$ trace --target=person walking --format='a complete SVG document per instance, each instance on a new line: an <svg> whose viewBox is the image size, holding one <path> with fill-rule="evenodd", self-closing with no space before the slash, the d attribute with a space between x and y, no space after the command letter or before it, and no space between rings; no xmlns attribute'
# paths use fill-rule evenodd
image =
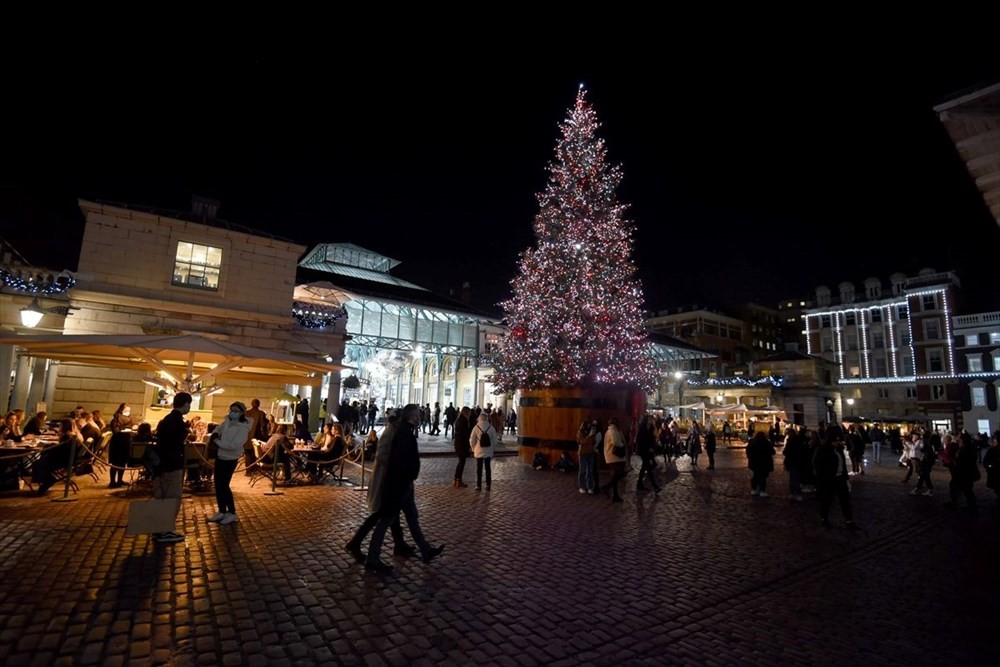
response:
<svg viewBox="0 0 1000 667"><path fill-rule="evenodd" d="M218 449L215 462L214 482L218 511L206 521L225 525L235 522L237 518L233 495L230 484L240 457L244 452L244 447L255 424L254 418L249 417L245 405L238 401L231 404L229 413L212 434L218 434L216 438Z"/></svg>
<svg viewBox="0 0 1000 667"><path fill-rule="evenodd" d="M751 480L751 495L767 498L766 485L768 476L773 470L773 459L775 452L774 448L764 431L757 431L747 446L746 453L749 468L753 474Z"/></svg>
<svg viewBox="0 0 1000 667"><path fill-rule="evenodd" d="M876 423L869 434L872 446L872 459L874 463L879 464L881 463L881 449L886 437L884 432L880 427L880 425Z"/></svg>
<svg viewBox="0 0 1000 667"><path fill-rule="evenodd" d="M915 432L908 435L902 446L903 450L900 459L900 463L906 467L907 471L905 476L902 481L903 484L908 484L911 477L919 461L920 454L918 448L922 450L922 441L918 439L919 435Z"/></svg>
<svg viewBox="0 0 1000 667"><path fill-rule="evenodd" d="M387 467L393 440L399 424L399 414L394 410L389 409L385 411L386 424L380 437L376 449L375 463L367 492L366 499L370 514L357 530L351 540L344 546L359 564L366 564L367 557L361 546L365 538L376 526L380 518L381 502ZM389 527L394 543L393 555L400 557L410 557L416 553L416 549L405 542L398 511Z"/></svg>
<svg viewBox="0 0 1000 667"><path fill-rule="evenodd" d="M429 435L440 435L441 408L439 402L435 402L432 414L432 427Z"/></svg>
<svg viewBox="0 0 1000 667"><path fill-rule="evenodd" d="M592 424L586 420L581 423L577 436L579 466L578 481L579 493L596 494L596 457L595 444Z"/></svg>
<svg viewBox="0 0 1000 667"><path fill-rule="evenodd" d="M717 446L716 436L713 428L709 427L706 432L705 437L705 451L709 460L708 470L715 470L715 453Z"/></svg>
<svg viewBox="0 0 1000 667"><path fill-rule="evenodd" d="M604 436L603 449L605 460L612 469L612 477L608 484L600 488L606 494L611 493L613 502L623 502L618 486L619 481L625 478L626 474L625 468L627 453L625 439L618 426L618 418L613 416L608 420L608 427Z"/></svg>
<svg viewBox="0 0 1000 667"><path fill-rule="evenodd" d="M185 444L188 438L189 427L184 417L190 411L192 400L191 393L179 392L173 397L173 410L159 421L156 431L157 442L156 451L160 459L160 472L154 480L154 499L175 498L179 500L182 496L185 455ZM172 531L154 534L153 540L160 543L177 543L185 540L185 535ZM178 513L180 506L179 501L176 508Z"/></svg>
<svg viewBox="0 0 1000 667"><path fill-rule="evenodd" d="M843 440L835 440L831 439L826 440L817 448L813 458L813 466L815 473L820 504L821 523L825 528L830 528L829 515L834 496L838 498L847 528L854 531L857 527L854 523L848 484L848 471Z"/></svg>
<svg viewBox="0 0 1000 667"><path fill-rule="evenodd" d="M427 564L443 551L444 545L433 547L427 542L420 528L414 496L414 482L420 473L420 463L416 432L420 428L421 410L418 404L408 404L403 408L400 425L393 437L383 486L378 520L371 537L365 568L379 573L391 571L393 567L380 560L381 548L385 533L393 520L397 520L400 511L404 512L412 536L421 552L423 561Z"/></svg>
<svg viewBox="0 0 1000 667"><path fill-rule="evenodd" d="M452 434L455 452L458 460L455 471L453 486L457 488L464 488L469 485L463 481L464 471L467 459L471 454L470 441L472 428L470 422L471 411L467 406L463 406L455 420Z"/></svg>
<svg viewBox="0 0 1000 667"><path fill-rule="evenodd" d="M930 439L926 441L920 440L914 450L914 455L918 457L916 465L918 475L917 486L911 491L911 495L918 495L933 496L933 486L930 475L938 456L936 450L931 444Z"/></svg>
<svg viewBox="0 0 1000 667"><path fill-rule="evenodd" d="M472 429L469 444L476 461L477 473L476 491L482 491L483 471L485 467L486 487L487 491L491 490L491 462L494 452L494 445L499 436L489 420L489 412L485 409L479 416L477 423Z"/></svg>
<svg viewBox="0 0 1000 667"><path fill-rule="evenodd" d="M655 437L651 415L645 415L638 424L638 430L636 440L636 450L642 461L636 487L637 492L646 490L643 482L647 474L654 491L657 495L661 490L655 478L655 471L656 465L654 457L655 447Z"/></svg>
<svg viewBox="0 0 1000 667"><path fill-rule="evenodd" d="M800 434L790 426L786 431L783 450L784 466L789 476L789 495L793 500L803 501L803 494L801 484L801 472L803 460L806 456L806 444Z"/></svg>
<svg viewBox="0 0 1000 667"><path fill-rule="evenodd" d="M444 413L445 430L444 435L447 439L449 435L449 430L452 430L458 415L458 411L451 402L450 402Z"/></svg>
<svg viewBox="0 0 1000 667"><path fill-rule="evenodd" d="M952 479L950 483L950 501L945 506L951 509L957 508L959 495L964 495L966 502L966 509L972 512L977 512L977 500L973 489L975 481L979 480L981 476L978 467L978 448L968 432L963 432L959 438L960 443L952 467Z"/></svg>

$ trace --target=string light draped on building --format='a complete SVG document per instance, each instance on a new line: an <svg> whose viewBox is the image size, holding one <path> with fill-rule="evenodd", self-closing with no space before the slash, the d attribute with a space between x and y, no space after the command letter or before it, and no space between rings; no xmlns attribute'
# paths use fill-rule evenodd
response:
<svg viewBox="0 0 1000 667"><path fill-rule="evenodd" d="M620 167L607 164L605 143L595 135L600 125L581 85L575 104L562 124L546 190L538 196L540 207L534 222L536 245L521 253L519 273L512 281L513 297L501 304L511 331L495 358L493 383L501 392L522 388L584 386L596 384L630 384L649 390L655 385L655 370L649 354L642 316L644 296L633 259L632 223L622 218L627 207L618 202L616 191L622 179Z"/></svg>

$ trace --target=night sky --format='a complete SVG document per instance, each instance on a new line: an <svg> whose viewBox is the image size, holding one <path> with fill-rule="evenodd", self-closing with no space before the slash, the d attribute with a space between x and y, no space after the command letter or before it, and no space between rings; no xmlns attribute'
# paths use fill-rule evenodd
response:
<svg viewBox="0 0 1000 667"><path fill-rule="evenodd" d="M870 34L845 42L803 36L794 43L771 41L648 45L608 55L595 46L578 55L544 45L499 49L466 37L458 47L440 42L414 49L417 39L385 45L379 57L346 49L293 53L251 45L135 53L99 46L68 59L21 69L10 86L21 93L1 157L0 232L36 265L75 269L82 228L77 197L187 211L192 193L221 199L219 217L303 243L351 242L399 259L396 274L443 293L470 280L476 304L492 309L507 293L519 253L532 242L532 222L561 123L582 81L599 116L612 160L623 165L622 197L636 226L636 258L650 310L699 303L722 306L753 300L772 306L786 298L809 298L815 286L902 272L954 268L985 308L1000 291L995 265L1000 232L931 107L967 87L1000 80L997 42L973 37L959 49L919 36L889 45Z"/></svg>

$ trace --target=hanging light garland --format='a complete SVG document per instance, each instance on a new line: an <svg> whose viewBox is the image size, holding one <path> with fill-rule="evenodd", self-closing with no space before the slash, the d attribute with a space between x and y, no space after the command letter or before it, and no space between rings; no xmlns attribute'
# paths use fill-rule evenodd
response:
<svg viewBox="0 0 1000 667"><path fill-rule="evenodd" d="M75 286L78 281L66 272L54 276L50 274L15 272L0 267L0 279L5 287L24 293L50 295L63 293Z"/></svg>
<svg viewBox="0 0 1000 667"><path fill-rule="evenodd" d="M688 379L686 383L690 386L709 386L732 387L738 386L755 387L769 385L778 388L783 387L783 378L780 376L767 376L754 379L741 377L725 378Z"/></svg>
<svg viewBox="0 0 1000 667"><path fill-rule="evenodd" d="M336 309L319 307L314 304L296 301L293 301L292 314L300 326L311 329L320 329L332 326L340 319L347 317L347 309L343 307Z"/></svg>

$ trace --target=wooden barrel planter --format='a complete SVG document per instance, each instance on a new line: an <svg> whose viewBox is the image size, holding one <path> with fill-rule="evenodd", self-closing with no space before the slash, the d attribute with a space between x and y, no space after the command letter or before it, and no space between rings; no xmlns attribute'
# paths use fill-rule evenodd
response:
<svg viewBox="0 0 1000 667"><path fill-rule="evenodd" d="M573 460L578 463L576 435L583 420L597 420L604 431L611 416L618 416L620 429L626 434L631 418L645 412L645 395L641 390L629 387L607 386L578 388L521 390L518 405L518 440L521 460L530 464L538 451L543 451L551 465L558 461L563 452L569 452Z"/></svg>

